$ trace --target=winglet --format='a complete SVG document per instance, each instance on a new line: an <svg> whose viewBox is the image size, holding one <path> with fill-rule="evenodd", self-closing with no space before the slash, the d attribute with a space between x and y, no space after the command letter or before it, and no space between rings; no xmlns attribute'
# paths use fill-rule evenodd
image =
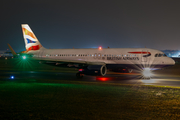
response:
<svg viewBox="0 0 180 120"><path fill-rule="evenodd" d="M9 43L8 46L9 47L11 52L12 52L13 56L14 56L18 55L16 53L10 45Z"/></svg>

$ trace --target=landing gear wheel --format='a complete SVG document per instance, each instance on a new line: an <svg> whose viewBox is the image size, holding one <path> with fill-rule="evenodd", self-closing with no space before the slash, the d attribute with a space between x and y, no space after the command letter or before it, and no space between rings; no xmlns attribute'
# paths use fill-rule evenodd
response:
<svg viewBox="0 0 180 120"><path fill-rule="evenodd" d="M83 74L79 72L77 74L76 72L76 77L79 78L83 78L84 74Z"/></svg>
<svg viewBox="0 0 180 120"><path fill-rule="evenodd" d="M142 79L149 80L152 78L150 77L142 77Z"/></svg>

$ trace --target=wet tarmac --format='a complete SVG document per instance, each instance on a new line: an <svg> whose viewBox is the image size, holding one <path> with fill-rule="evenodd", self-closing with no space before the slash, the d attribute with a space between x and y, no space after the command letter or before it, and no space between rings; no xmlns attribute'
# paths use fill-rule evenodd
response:
<svg viewBox="0 0 180 120"><path fill-rule="evenodd" d="M161 70L153 73L153 77L152 75L151 79L145 79L138 73L109 73L105 76L104 77L96 76L86 76L86 75L81 79L76 78L76 74L75 73L57 72L53 71L55 72L30 71L4 71L0 71L0 81L7 81L12 80L10 81L20 80L24 82L27 82L35 80L38 82L39 81L48 80L49 82L53 80L59 81L64 80L68 81L72 81L99 82L113 83L122 84L142 85L150 85L169 86L180 87L180 74L168 74L165 72L172 71L173 68L169 69L171 70ZM15 78L10 78L13 76Z"/></svg>

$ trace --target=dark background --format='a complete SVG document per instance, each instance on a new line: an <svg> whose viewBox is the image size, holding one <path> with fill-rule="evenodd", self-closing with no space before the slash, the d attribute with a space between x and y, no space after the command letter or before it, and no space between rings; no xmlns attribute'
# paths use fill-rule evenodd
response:
<svg viewBox="0 0 180 120"><path fill-rule="evenodd" d="M25 50L24 40L22 34L21 24L29 24L36 36L44 47L49 48L96 48L100 46L104 48L110 47L111 48L135 48L144 47L162 50L169 49L180 49L180 0L48 0L0 0L0 50L4 50L8 49L7 42L13 47L16 52Z"/></svg>

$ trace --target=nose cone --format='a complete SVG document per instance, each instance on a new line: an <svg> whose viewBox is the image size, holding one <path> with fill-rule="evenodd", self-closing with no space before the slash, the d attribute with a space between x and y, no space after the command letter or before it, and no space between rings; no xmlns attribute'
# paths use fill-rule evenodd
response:
<svg viewBox="0 0 180 120"><path fill-rule="evenodd" d="M171 65L175 65L175 61L171 58L169 58L168 63Z"/></svg>

